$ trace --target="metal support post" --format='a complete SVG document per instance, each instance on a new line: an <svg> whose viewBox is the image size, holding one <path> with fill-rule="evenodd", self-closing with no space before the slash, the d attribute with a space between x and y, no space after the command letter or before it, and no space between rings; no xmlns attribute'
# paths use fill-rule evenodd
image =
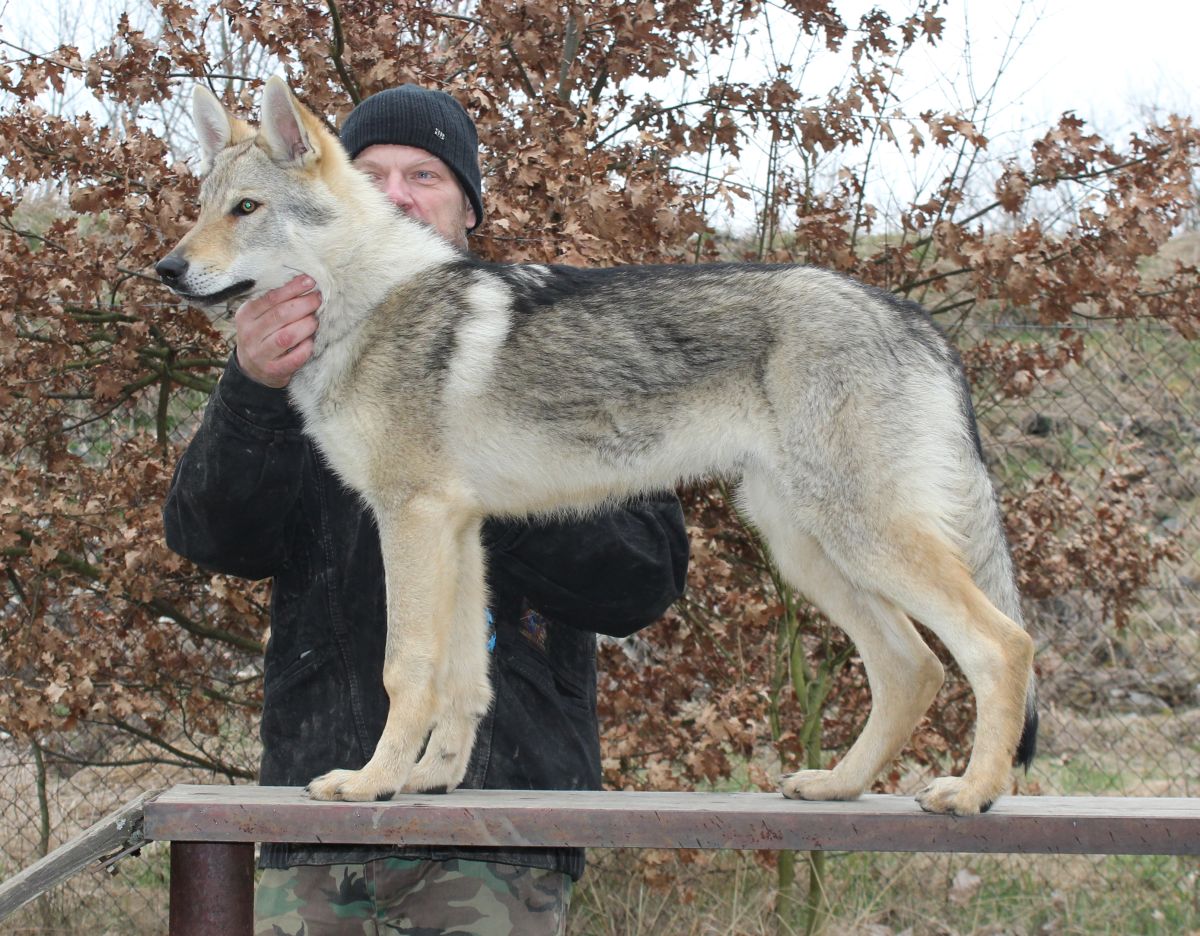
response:
<svg viewBox="0 0 1200 936"><path fill-rule="evenodd" d="M171 841L169 928L170 936L253 936L254 844L245 843Z"/></svg>

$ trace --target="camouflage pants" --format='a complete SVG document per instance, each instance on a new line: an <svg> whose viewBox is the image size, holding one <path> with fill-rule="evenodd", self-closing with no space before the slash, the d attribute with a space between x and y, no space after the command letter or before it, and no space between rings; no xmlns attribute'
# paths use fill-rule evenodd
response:
<svg viewBox="0 0 1200 936"><path fill-rule="evenodd" d="M563 936L572 882L566 874L495 863L466 860L429 861L388 858L362 863L265 870L255 892L255 936L457 936Z"/></svg>

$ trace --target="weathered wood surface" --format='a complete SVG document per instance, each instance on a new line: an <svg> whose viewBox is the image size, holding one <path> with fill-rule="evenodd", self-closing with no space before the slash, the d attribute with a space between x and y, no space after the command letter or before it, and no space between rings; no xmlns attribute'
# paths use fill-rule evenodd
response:
<svg viewBox="0 0 1200 936"><path fill-rule="evenodd" d="M849 803L797 802L769 793L693 793L457 791L447 795L402 795L382 803L328 803L309 800L299 788L201 786L178 785L145 806L146 838L197 841L283 841L339 843L764 849L989 853L1200 854L1200 798L1049 797L1004 797L985 815L959 818L926 814L907 796L870 795Z"/></svg>
<svg viewBox="0 0 1200 936"><path fill-rule="evenodd" d="M157 793L147 792L116 812L97 822L78 836L51 852L31 866L0 884L0 921L41 894L89 866L97 863L104 857L143 843L143 811L145 803L151 800Z"/></svg>
<svg viewBox="0 0 1200 936"><path fill-rule="evenodd" d="M926 814L909 797L870 795L851 803L796 802L771 794L460 791L447 795L402 795L386 803L326 803L309 800L300 788L180 785L162 793L148 792L0 886L0 919L97 860L154 839L194 843L286 841L340 843L763 849L863 851L1200 855L1200 798L1052 797L1005 797L983 816L957 818Z"/></svg>

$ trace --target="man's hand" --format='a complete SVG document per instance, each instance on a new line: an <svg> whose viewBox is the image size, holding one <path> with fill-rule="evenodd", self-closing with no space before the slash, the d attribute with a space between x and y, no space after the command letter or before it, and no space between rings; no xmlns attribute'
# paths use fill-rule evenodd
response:
<svg viewBox="0 0 1200 936"><path fill-rule="evenodd" d="M237 361L243 372L253 380L269 387L284 388L295 372L309 359L313 350L313 336L317 328L316 312L321 302L321 294L314 290L315 281L303 274L284 285L240 306L235 314Z"/></svg>

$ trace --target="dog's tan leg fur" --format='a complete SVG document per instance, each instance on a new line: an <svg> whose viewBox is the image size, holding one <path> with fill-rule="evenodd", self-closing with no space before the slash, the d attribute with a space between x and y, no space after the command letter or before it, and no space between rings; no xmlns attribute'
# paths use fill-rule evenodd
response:
<svg viewBox="0 0 1200 936"><path fill-rule="evenodd" d="M461 534L459 547L460 575L451 625L449 652L443 654L443 667L436 677L435 684L445 687L444 706L435 716L435 724L424 753L403 788L405 792L440 790L450 791L457 787L465 774L474 743L477 726L492 701L485 627L487 599L486 595L484 555L480 535L480 523L473 523Z"/></svg>
<svg viewBox="0 0 1200 936"><path fill-rule="evenodd" d="M763 475L747 474L740 491L741 503L770 546L773 557L786 579L848 633L864 661L872 694L872 709L862 733L839 764L831 771L802 771L783 777L782 790L789 797L812 799L850 799L860 795L903 746L941 684L943 668L912 626L910 618L921 621L939 637L960 666L975 694L978 712L974 748L964 776L936 779L916 797L923 808L937 813L972 814L985 809L1009 787L1012 761L1024 723L1026 694L1033 656L1033 639L993 605L975 583L957 551L942 538L909 522L882 529L865 524L857 530L854 549L846 543L823 544L789 520L785 499L773 481Z"/></svg>
<svg viewBox="0 0 1200 936"><path fill-rule="evenodd" d="M943 682L943 667L922 640L907 616L883 599L857 592L828 562L822 553L819 560L806 559L821 567L821 585L812 589L812 601L851 637L864 663L873 701L865 727L847 753L832 770L804 770L782 777L781 791L790 798L829 800L853 799L859 796L901 751Z"/></svg>
<svg viewBox="0 0 1200 936"><path fill-rule="evenodd" d="M821 800L856 799L902 748L943 682L943 667L918 635L910 620L890 602L854 587L833 563L818 542L787 522L768 481L748 477L742 486L741 499L749 515L770 546L775 562L786 579L850 636L864 661L872 695L872 706L865 726L848 753L832 770L803 770L782 777L781 790L789 798Z"/></svg>
<svg viewBox="0 0 1200 936"><path fill-rule="evenodd" d="M963 776L937 779L917 795L918 802L928 811L962 815L982 812L1011 786L1011 767L1024 722L1026 697L1034 650L1033 640L1024 630L998 610L976 585L956 552L934 535L918 530L909 530L897 540L906 547L891 572L895 601L937 635L961 667L975 695L977 711L976 733L970 761Z"/></svg>
<svg viewBox="0 0 1200 936"><path fill-rule="evenodd" d="M313 780L307 788L314 799L366 801L385 798L403 787L408 780L429 727L442 706L444 687L435 678L443 669L451 630L445 624L453 618L458 586L462 532L471 522L457 509L453 497L435 495L414 496L403 503L376 507L387 589L387 637L382 679L390 702L386 724L372 757L361 770L335 770ZM482 636L482 616L478 624Z"/></svg>

